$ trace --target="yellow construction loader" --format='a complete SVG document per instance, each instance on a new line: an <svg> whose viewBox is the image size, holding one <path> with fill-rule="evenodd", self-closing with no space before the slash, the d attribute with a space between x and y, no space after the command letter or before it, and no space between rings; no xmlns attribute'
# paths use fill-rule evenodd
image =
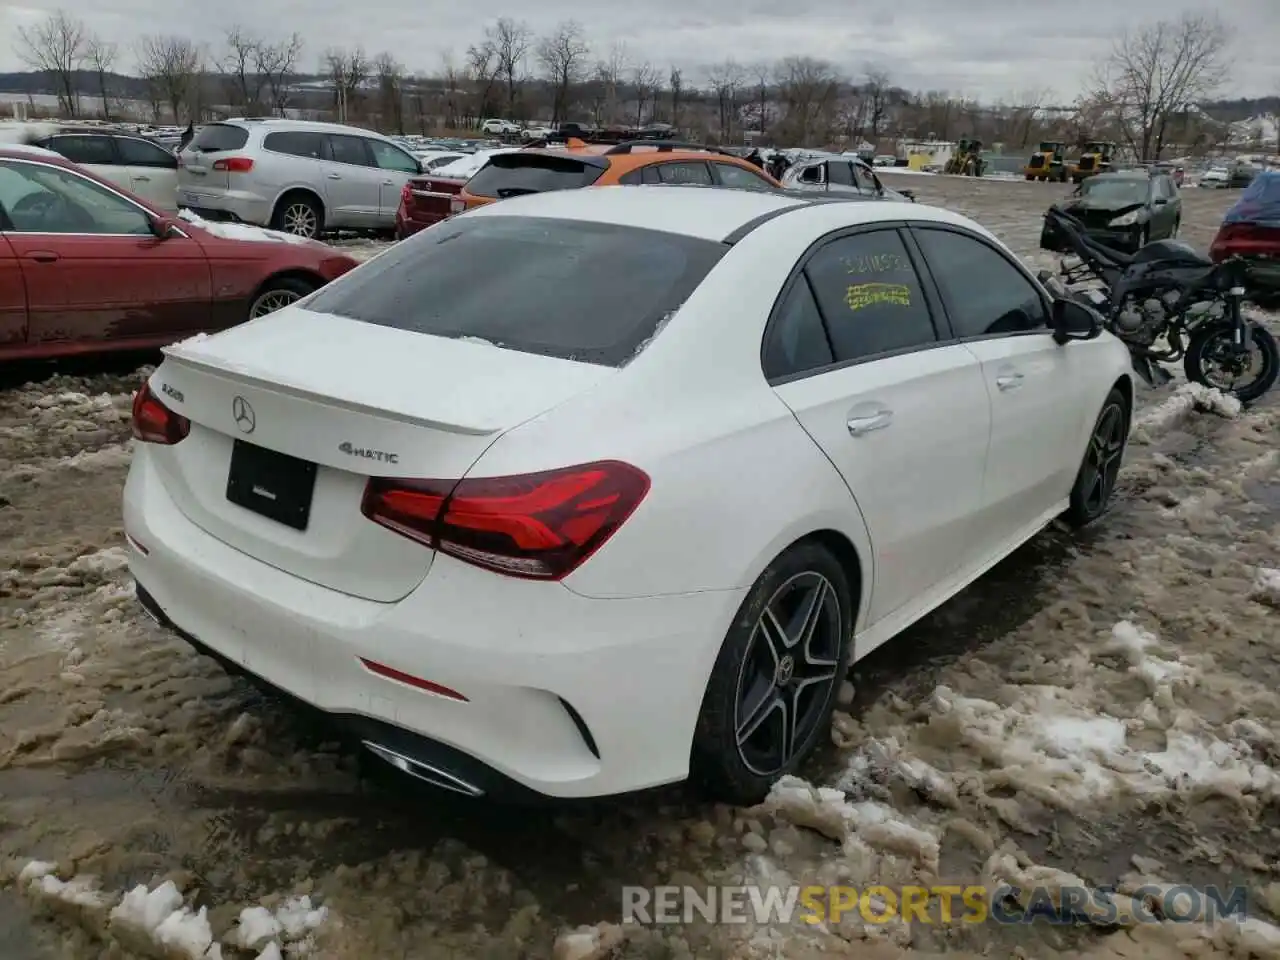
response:
<svg viewBox="0 0 1280 960"><path fill-rule="evenodd" d="M1110 170L1117 147L1117 143L1105 141L1087 141L1079 159L1070 166L1070 175L1073 183L1079 184L1088 177L1098 173Z"/></svg>
<svg viewBox="0 0 1280 960"><path fill-rule="evenodd" d="M1068 172L1065 160L1065 144L1061 142L1045 141L1039 143L1037 151L1033 153L1024 169L1025 180L1030 180L1066 182L1068 178Z"/></svg>
<svg viewBox="0 0 1280 960"><path fill-rule="evenodd" d="M983 145L981 140L971 138L960 138L955 151L944 166L944 173L958 175L964 175L980 177L984 174L986 164L981 155Z"/></svg>

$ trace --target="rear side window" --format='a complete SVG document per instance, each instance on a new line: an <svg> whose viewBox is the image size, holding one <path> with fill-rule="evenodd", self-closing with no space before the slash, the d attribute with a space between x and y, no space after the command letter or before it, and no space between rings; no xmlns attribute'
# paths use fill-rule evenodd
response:
<svg viewBox="0 0 1280 960"><path fill-rule="evenodd" d="M321 159L323 139L321 134L312 132L288 131L270 133L264 138L263 145L266 150L293 156L315 159Z"/></svg>
<svg viewBox="0 0 1280 960"><path fill-rule="evenodd" d="M661 182L668 184L687 184L712 185L713 181L707 163L699 161L660 163L657 168Z"/></svg>
<svg viewBox="0 0 1280 960"><path fill-rule="evenodd" d="M512 350L616 367L629 361L693 292L729 248L714 241L624 226L552 219L487 215L463 217L438 224L389 249L362 269L321 288L307 309L412 332L452 338L478 338Z"/></svg>
<svg viewBox="0 0 1280 960"><path fill-rule="evenodd" d="M828 331L837 362L845 362L903 350L928 347L938 341L921 283L898 231L885 229L834 239L814 254L805 267Z"/></svg>
<svg viewBox="0 0 1280 960"><path fill-rule="evenodd" d="M373 167L375 165L366 140L360 137L345 135L329 135L327 138L331 155L330 158L335 162L349 165Z"/></svg>
<svg viewBox="0 0 1280 960"><path fill-rule="evenodd" d="M854 186L853 176L848 162L844 161L827 161L828 181L829 183L837 185Z"/></svg>
<svg viewBox="0 0 1280 960"><path fill-rule="evenodd" d="M763 354L763 369L766 377L771 380L797 375L831 365L835 359L810 284L802 273L793 285L769 330Z"/></svg>
<svg viewBox="0 0 1280 960"><path fill-rule="evenodd" d="M591 165L570 157L546 154L516 152L496 155L467 182L466 191L474 196L502 199L518 195L584 187L593 184L603 173L603 167Z"/></svg>
<svg viewBox="0 0 1280 960"><path fill-rule="evenodd" d="M162 168L177 168L177 157L154 143L137 138L124 137L116 137L115 142L123 163L130 166Z"/></svg>
<svg viewBox="0 0 1280 960"><path fill-rule="evenodd" d="M51 142L51 149L75 163L84 164L112 165L120 163L115 151L111 138L106 136L55 136Z"/></svg>
<svg viewBox="0 0 1280 960"><path fill-rule="evenodd" d="M776 189L773 184L760 175L743 167L733 164L720 162L710 164L720 184L729 187L770 192Z"/></svg>
<svg viewBox="0 0 1280 960"><path fill-rule="evenodd" d="M188 148L197 152L210 153L237 150L245 146L248 139L248 130L242 127L227 124L215 123L204 127L196 134Z"/></svg>

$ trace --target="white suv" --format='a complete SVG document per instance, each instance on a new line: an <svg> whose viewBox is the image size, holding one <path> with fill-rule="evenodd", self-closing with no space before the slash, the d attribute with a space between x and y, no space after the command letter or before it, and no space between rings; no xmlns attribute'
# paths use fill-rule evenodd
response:
<svg viewBox="0 0 1280 960"><path fill-rule="evenodd" d="M492 135L516 135L520 134L522 129L520 125L510 121L498 119L487 119L481 125L482 132Z"/></svg>
<svg viewBox="0 0 1280 960"><path fill-rule="evenodd" d="M229 120L205 125L179 156L178 204L205 218L240 221L314 238L327 229L394 229L401 193L410 178L424 172L420 161L397 143L371 131L335 124L269 118Z"/></svg>

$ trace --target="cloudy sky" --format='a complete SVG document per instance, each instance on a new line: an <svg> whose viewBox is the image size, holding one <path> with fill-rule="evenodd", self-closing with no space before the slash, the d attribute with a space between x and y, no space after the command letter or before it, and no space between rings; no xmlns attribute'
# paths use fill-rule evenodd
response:
<svg viewBox="0 0 1280 960"><path fill-rule="evenodd" d="M1019 3L1015 0L881 0L858 4L824 0L598 0L593 4L560 0L520 3L502 0L155 0L5 0L0 9L0 38L15 38L19 25L35 23L59 6L84 20L95 33L128 48L141 33L187 35L216 49L228 26L238 23L263 34L301 32L306 42L305 65L317 65L322 50L331 45L361 45L371 54L385 49L412 70L435 71L450 50L458 61L486 24L503 15L526 21L535 31L547 31L565 17L581 21L597 55L624 41L632 61L649 60L664 70L672 63L701 78L707 65L730 58L746 63L798 54L824 58L854 76L874 62L889 71L894 83L913 89L942 89L987 100L1017 97L1027 91L1050 88L1058 102L1069 102L1087 81L1092 65L1119 31L1180 13L1168 0L1057 0ZM1280 0L1229 0L1195 6L1196 11L1215 10L1234 31L1232 81L1227 93L1258 96L1280 94L1280 69L1274 55L1280 43ZM0 39L0 70L23 69L11 45Z"/></svg>

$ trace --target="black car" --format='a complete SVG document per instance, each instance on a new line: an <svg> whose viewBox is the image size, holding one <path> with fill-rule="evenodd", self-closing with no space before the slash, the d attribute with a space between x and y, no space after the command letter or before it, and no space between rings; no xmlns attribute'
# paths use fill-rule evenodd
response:
<svg viewBox="0 0 1280 960"><path fill-rule="evenodd" d="M1067 212L1081 221L1092 238L1118 250L1135 251L1149 241L1175 237L1181 224L1181 199L1176 185L1168 173L1134 170L1098 174L1085 180L1062 207ZM1042 230L1040 245L1043 250L1065 251L1065 240L1046 224Z"/></svg>
<svg viewBox="0 0 1280 960"><path fill-rule="evenodd" d="M1247 162L1238 162L1229 167L1227 188L1245 188L1249 186L1261 171L1261 168L1254 164Z"/></svg>

